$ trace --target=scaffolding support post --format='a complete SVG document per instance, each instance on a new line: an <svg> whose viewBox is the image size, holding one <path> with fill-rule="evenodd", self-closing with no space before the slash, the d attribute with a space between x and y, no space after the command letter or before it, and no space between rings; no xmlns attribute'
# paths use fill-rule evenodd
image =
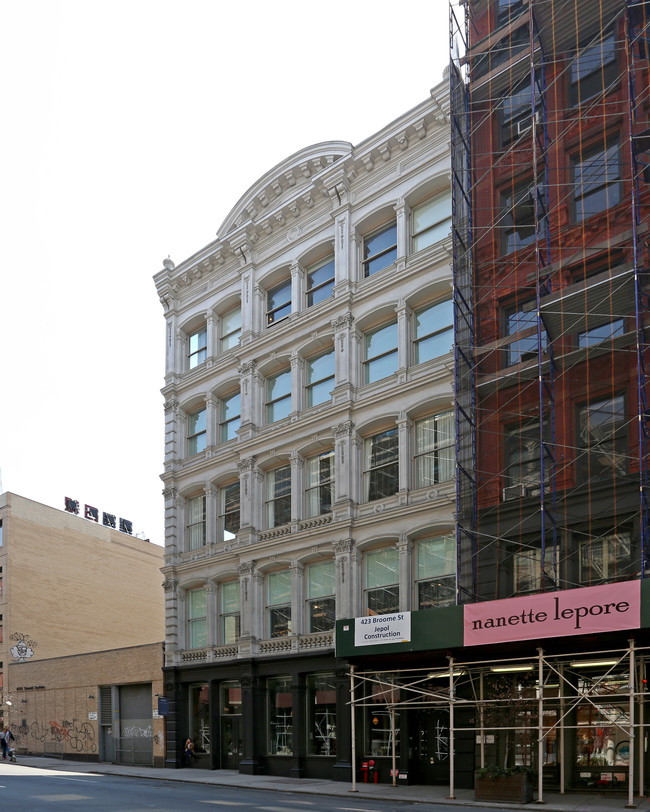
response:
<svg viewBox="0 0 650 812"><path fill-rule="evenodd" d="M446 797L451 800L456 798L455 794L454 779L454 771L455 767L454 760L454 752L455 748L454 741L454 699L453 690L454 658L449 655L449 748L449 795Z"/></svg>
<svg viewBox="0 0 650 812"><path fill-rule="evenodd" d="M634 760L635 756L634 739L634 715L635 693L635 642L632 637L629 641L629 749L630 747L629 758L628 795L628 802L625 808L636 808L636 804L634 804Z"/></svg>
<svg viewBox="0 0 650 812"><path fill-rule="evenodd" d="M565 743L564 734L564 711L565 707L564 690L564 663L560 663L558 670L560 674L560 751L557 756L560 760L560 795L564 795L564 783L566 776L564 765L564 747Z"/></svg>
<svg viewBox="0 0 650 812"><path fill-rule="evenodd" d="M543 751L544 737L543 712L543 649L538 647L538 744L538 797L536 803L540 804L544 804L543 793L543 759L544 755Z"/></svg>
<svg viewBox="0 0 650 812"><path fill-rule="evenodd" d="M392 785L397 786L396 763L396 752L395 729L395 707L392 703L390 710L391 729L392 751Z"/></svg>
<svg viewBox="0 0 650 812"><path fill-rule="evenodd" d="M351 708L351 763L352 783L351 792L357 792L356 783L356 741L355 718L355 693L354 670L355 667L351 664L350 669L350 690L351 700L350 704Z"/></svg>

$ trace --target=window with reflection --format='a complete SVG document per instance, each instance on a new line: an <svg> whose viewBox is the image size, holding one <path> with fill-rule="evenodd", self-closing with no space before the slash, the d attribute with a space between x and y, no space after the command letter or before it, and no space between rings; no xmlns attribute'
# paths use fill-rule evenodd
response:
<svg viewBox="0 0 650 812"><path fill-rule="evenodd" d="M364 489L365 501L373 501L394 495L399 490L399 466L398 429L394 428L366 438L364 442Z"/></svg>
<svg viewBox="0 0 650 812"><path fill-rule="evenodd" d="M188 361L189 369L193 369L205 361L207 356L207 328L204 326L189 336L189 350Z"/></svg>
<svg viewBox="0 0 650 812"><path fill-rule="evenodd" d="M574 218L576 222L580 222L619 203L622 197L620 144L616 142L604 148L600 146L573 159L572 164Z"/></svg>
<svg viewBox="0 0 650 812"><path fill-rule="evenodd" d="M335 279L335 264L334 257L329 258L311 266L307 269L307 305L310 307L332 296Z"/></svg>
<svg viewBox="0 0 650 812"><path fill-rule="evenodd" d="M397 322L393 322L365 334L364 339L364 383L371 383L396 373L398 366L398 333Z"/></svg>
<svg viewBox="0 0 650 812"><path fill-rule="evenodd" d="M221 442L226 442L233 439L237 439L237 430L239 429L241 420L241 393L238 391L220 399L220 438Z"/></svg>
<svg viewBox="0 0 650 812"><path fill-rule="evenodd" d="M625 413L625 399L622 394L616 397L593 401L579 408L578 415L577 461L579 474L582 479L603 480L615 475L624 474L627 468L627 437Z"/></svg>
<svg viewBox="0 0 650 812"><path fill-rule="evenodd" d="M368 615L379 615L399 612L399 554L396 548L391 547L367 552L364 557L365 563L365 582L366 610Z"/></svg>
<svg viewBox="0 0 650 812"><path fill-rule="evenodd" d="M331 512L333 499L334 479L334 451L330 450L308 458L306 462L306 512L307 518L313 518Z"/></svg>
<svg viewBox="0 0 650 812"><path fill-rule="evenodd" d="M190 649L204 648L207 644L207 601L205 588L200 588L191 590L186 593L187 597L189 644Z"/></svg>
<svg viewBox="0 0 650 812"><path fill-rule="evenodd" d="M187 524L186 533L188 550L196 550L206 545L206 499L204 494L196 497L189 498L186 503L186 516Z"/></svg>
<svg viewBox="0 0 650 812"><path fill-rule="evenodd" d="M329 631L334 628L335 616L335 562L331 560L308 565L306 574L307 584L307 603L309 632L313 633Z"/></svg>
<svg viewBox="0 0 650 812"><path fill-rule="evenodd" d="M570 66L569 81L570 103L575 106L597 94L602 92L617 79L618 75L616 60L616 48L614 34L610 32L597 42L593 42L593 38L585 47L581 48L577 56Z"/></svg>
<svg viewBox="0 0 650 812"><path fill-rule="evenodd" d="M188 415L187 419L188 431L187 441L188 449L188 456L199 453L205 450L207 443L207 419L205 406L204 407Z"/></svg>
<svg viewBox="0 0 650 812"><path fill-rule="evenodd" d="M220 488L220 514L219 518L220 522L221 537L225 541L234 539L240 527L240 484L238 480L237 482L227 485Z"/></svg>
<svg viewBox="0 0 650 812"><path fill-rule="evenodd" d="M450 299L427 306L415 312L415 338L414 342L415 352L415 363L418 364L446 354L452 350L454 338L453 321L453 301Z"/></svg>
<svg viewBox="0 0 650 812"><path fill-rule="evenodd" d="M363 265L364 277L368 277L392 264L395 260L397 255L397 229L396 222L394 221L364 238L363 245Z"/></svg>
<svg viewBox="0 0 650 812"><path fill-rule="evenodd" d="M272 528L289 523L291 519L291 465L286 465L267 472L266 477L266 507L267 527Z"/></svg>
<svg viewBox="0 0 650 812"><path fill-rule="evenodd" d="M331 400L331 392L335 385L335 365L334 348L306 360L306 378L307 406L311 407Z"/></svg>
<svg viewBox="0 0 650 812"><path fill-rule="evenodd" d="M269 376L266 380L266 420L268 424L282 419L289 416L291 409L291 370L286 370L275 375Z"/></svg>
<svg viewBox="0 0 650 812"><path fill-rule="evenodd" d="M221 351L224 352L239 346L241 333L241 325L242 321L241 314L241 307L238 306L220 316L220 335Z"/></svg>
<svg viewBox="0 0 650 812"><path fill-rule="evenodd" d="M221 583L219 588L220 596L220 613L221 637L223 645L229 645L236 644L238 640L240 632L240 585L239 580Z"/></svg>
<svg viewBox="0 0 650 812"><path fill-rule="evenodd" d="M417 252L449 236L451 225L451 192L445 192L413 208L412 213L412 233L413 251Z"/></svg>
<svg viewBox="0 0 650 812"><path fill-rule="evenodd" d="M454 605L456 601L456 541L453 534L441 537L420 540L416 542L415 551L417 607L420 610L443 606Z"/></svg>
<svg viewBox="0 0 650 812"><path fill-rule="evenodd" d="M601 535L591 534L578 539L580 580L580 584L584 586L590 586L627 580L638 577L640 568L640 563L633 554L632 535L627 531L619 532L605 532Z"/></svg>
<svg viewBox="0 0 650 812"><path fill-rule="evenodd" d="M289 636L292 632L291 601L291 573L288 569L287 570L271 573L267 577L266 585L267 589L267 612L269 627L269 636L273 638Z"/></svg>
<svg viewBox="0 0 650 812"><path fill-rule="evenodd" d="M454 418L453 412L449 411L417 420L415 424L415 488L421 488L452 480L455 473L455 441Z"/></svg>
<svg viewBox="0 0 650 812"><path fill-rule="evenodd" d="M291 278L290 278L271 288L267 292L267 298L266 321L267 326L274 324L290 315L292 307L291 303L292 287Z"/></svg>

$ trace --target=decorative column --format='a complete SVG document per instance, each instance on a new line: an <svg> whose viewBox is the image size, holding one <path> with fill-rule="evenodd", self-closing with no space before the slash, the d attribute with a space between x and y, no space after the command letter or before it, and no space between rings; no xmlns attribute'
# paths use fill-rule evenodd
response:
<svg viewBox="0 0 650 812"><path fill-rule="evenodd" d="M398 333L398 371L401 375L400 382L405 382L404 372L410 365L411 357L409 335L409 328L411 312L404 299L400 299L396 308Z"/></svg>
<svg viewBox="0 0 650 812"><path fill-rule="evenodd" d="M240 587L240 646L245 645L245 641L252 637L252 601L253 597L252 590L252 579L255 567L255 562L251 561L241 564L238 568Z"/></svg>
<svg viewBox="0 0 650 812"><path fill-rule="evenodd" d="M178 653L175 659L175 664L180 664L180 652L187 650L187 610L186 591L176 589L177 605L177 615Z"/></svg>
<svg viewBox="0 0 650 812"><path fill-rule="evenodd" d="M402 260L406 258L408 254L408 219L405 201L400 198L394 208L396 213L397 239L397 254L396 261Z"/></svg>
<svg viewBox="0 0 650 812"><path fill-rule="evenodd" d="M398 489L405 494L409 490L411 469L410 456L410 445L409 441L412 425L412 421L406 417L405 412L401 411L397 420L398 436L398 474L399 480Z"/></svg>
<svg viewBox="0 0 650 812"><path fill-rule="evenodd" d="M292 420L304 409L304 361L299 355L297 351L293 350L290 361L291 369L291 404Z"/></svg>
<svg viewBox="0 0 650 812"><path fill-rule="evenodd" d="M336 618L354 617L352 560L352 553L354 546L354 541L351 537L334 542L336 581L335 590Z"/></svg>
<svg viewBox="0 0 650 812"><path fill-rule="evenodd" d="M292 635L304 634L303 625L303 619L304 613L303 609L304 603L303 599L304 593L304 567L294 560L291 565L290 569L291 575L291 617Z"/></svg>
<svg viewBox="0 0 650 812"><path fill-rule="evenodd" d="M291 519L292 525L296 525L303 519L303 505L304 501L302 497L304 490L304 460L298 453L292 452L290 457L291 473ZM297 526L291 529L297 531Z"/></svg>
<svg viewBox="0 0 650 812"><path fill-rule="evenodd" d="M253 273L251 268L247 268L241 275L241 318L242 322L241 341L242 345L248 343L252 340L254 332L253 302L254 300L252 292L253 288Z"/></svg>
<svg viewBox="0 0 650 812"><path fill-rule="evenodd" d="M173 397L164 402L165 436L165 441L164 458L165 468L171 467L180 456L180 446L178 434L179 408L179 402Z"/></svg>
<svg viewBox="0 0 650 812"><path fill-rule="evenodd" d="M350 676L347 670L341 669L336 671L336 710L337 748L336 761L332 770L332 779L342 781L350 781L352 776L351 751L351 716L349 704L350 698Z"/></svg>
<svg viewBox="0 0 650 812"><path fill-rule="evenodd" d="M350 270L350 251L349 240L351 216L349 208L337 214L335 218L335 240L334 244L335 264L335 295L342 295L350 290L351 275Z"/></svg>
<svg viewBox="0 0 650 812"><path fill-rule="evenodd" d="M253 289L253 330L256 335L260 333L266 328L266 292L256 284Z"/></svg>
<svg viewBox="0 0 650 812"><path fill-rule="evenodd" d="M266 752L264 737L267 729L264 686L258 678L249 673L241 676L242 696L242 732L243 756L239 764L239 772L248 775L258 775L262 770L260 759L260 754Z"/></svg>
<svg viewBox="0 0 650 812"><path fill-rule="evenodd" d="M180 649L179 630L178 624L179 620L178 611L179 613L178 588L178 581L172 577L167 576L163 582L165 613L165 666L170 667L176 665Z"/></svg>
<svg viewBox="0 0 650 812"><path fill-rule="evenodd" d="M207 647L216 646L218 641L217 630L217 619L218 615L217 596L217 586L209 582L205 586L206 598L206 629Z"/></svg>
<svg viewBox="0 0 650 812"><path fill-rule="evenodd" d="M400 611L408 611L411 604L410 599L411 585L412 581L411 576L411 560L413 545L407 538L405 534L400 534L399 540L397 545L399 556L399 605Z"/></svg>
<svg viewBox="0 0 650 812"><path fill-rule="evenodd" d="M212 360L216 353L215 317L213 312L211 310L206 313L205 319L206 321L206 345L207 349L206 356L206 363L208 367L212 366Z"/></svg>
<svg viewBox="0 0 650 812"><path fill-rule="evenodd" d="M218 535L218 492L209 483L204 487L206 506L206 526L205 530L206 538L206 544L212 544L222 540Z"/></svg>
<svg viewBox="0 0 650 812"><path fill-rule="evenodd" d="M258 388L254 382L256 370L256 361L248 361L240 365L237 369L240 376L241 412L239 435L240 439L248 439L252 436L257 425L259 425L257 416L258 408L256 401L258 400Z"/></svg>
<svg viewBox="0 0 650 812"><path fill-rule="evenodd" d="M177 490L173 487L166 487L162 492L164 499L165 523L165 559L169 556L173 559L174 555L182 550L182 538L179 538L179 498Z"/></svg>
<svg viewBox="0 0 650 812"><path fill-rule="evenodd" d="M336 497L335 506L344 506L339 503L352 503L358 501L358 486L356 481L358 474L358 449L360 444L354 429L353 421L346 422L333 427L333 433L335 445L335 481Z"/></svg>
<svg viewBox="0 0 650 812"><path fill-rule="evenodd" d="M173 374L179 375L186 371L188 367L188 341L183 331L177 328L175 332L174 349L174 367Z"/></svg>
<svg viewBox="0 0 650 812"><path fill-rule="evenodd" d="M205 397L206 411L206 447L209 449L216 445L216 434L218 419L218 414L219 402L211 393Z"/></svg>
<svg viewBox="0 0 650 812"><path fill-rule="evenodd" d="M238 463L240 479L240 530L250 529L255 531L262 527L262 511L263 507L262 476L256 465L256 458L253 456Z"/></svg>
<svg viewBox="0 0 650 812"><path fill-rule="evenodd" d="M306 687L304 681L304 675L294 675L295 683L291 685L292 699L292 737L293 763L289 771L290 776L298 779L304 776L304 760L306 752L306 732L305 705Z"/></svg>
<svg viewBox="0 0 650 812"><path fill-rule="evenodd" d="M294 262L291 266L291 290L292 296L291 311L293 313L299 312L305 308L305 271L298 262Z"/></svg>
<svg viewBox="0 0 650 812"><path fill-rule="evenodd" d="M352 338L352 327L354 320L352 313L347 313L330 321L334 334L335 364L335 386L333 392L333 400L335 404L351 399L352 391L356 378L353 369L356 358L356 343Z"/></svg>

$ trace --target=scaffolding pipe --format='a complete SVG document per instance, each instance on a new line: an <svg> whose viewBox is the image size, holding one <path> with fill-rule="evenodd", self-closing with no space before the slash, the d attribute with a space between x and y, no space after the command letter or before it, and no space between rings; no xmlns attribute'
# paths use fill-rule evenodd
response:
<svg viewBox="0 0 650 812"><path fill-rule="evenodd" d="M544 804L543 795L543 758L544 754L543 750L544 738L543 715L543 693L544 689L543 672L543 649L538 647L538 795L537 804Z"/></svg>
<svg viewBox="0 0 650 812"><path fill-rule="evenodd" d="M639 736L638 759L639 781L639 786L638 793L639 797L644 797L644 754L645 750L644 743L645 739L644 724L644 698L641 691L644 684L643 672L645 665L642 657L639 663L639 676L638 680L639 690L639 722L638 726Z"/></svg>
<svg viewBox="0 0 650 812"><path fill-rule="evenodd" d="M625 808L636 808L634 801L634 760L635 756L634 743L634 713L635 691L635 642L633 638L629 640L629 749L628 802Z"/></svg>
<svg viewBox="0 0 650 812"><path fill-rule="evenodd" d="M351 706L351 741L352 783L351 792L357 792L356 783L356 745L355 712L356 708L355 701L355 693L354 670L355 667L351 664L350 669L350 684Z"/></svg>
<svg viewBox="0 0 650 812"><path fill-rule="evenodd" d="M480 744L480 767L485 768L485 740L484 717L484 675L481 670L479 682L479 696L480 700L479 711L480 737L481 735Z"/></svg>
<svg viewBox="0 0 650 812"><path fill-rule="evenodd" d="M395 707L393 703L390 709L392 752L392 785L396 787L396 752L395 729ZM394 699L393 695L392 699Z"/></svg>
<svg viewBox="0 0 650 812"><path fill-rule="evenodd" d="M446 797L451 800L455 799L454 776L454 753L455 749L454 740L454 729L455 725L454 714L454 707L453 684L454 661L453 657L449 656L449 748L449 795Z"/></svg>
<svg viewBox="0 0 650 812"><path fill-rule="evenodd" d="M564 782L565 778L564 761L564 748L565 744L564 731L564 715L565 703L566 701L564 697L564 663L561 662L558 670L560 675L560 747L558 757L560 760L560 795L564 795Z"/></svg>

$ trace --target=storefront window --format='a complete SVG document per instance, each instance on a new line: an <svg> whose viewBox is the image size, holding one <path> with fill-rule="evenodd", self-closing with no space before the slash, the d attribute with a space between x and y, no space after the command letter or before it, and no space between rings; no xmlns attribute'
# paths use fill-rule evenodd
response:
<svg viewBox="0 0 650 812"><path fill-rule="evenodd" d="M241 683L237 681L221 683L221 705L223 749L225 756L229 758L242 755L243 751L240 720L242 712L242 696Z"/></svg>
<svg viewBox="0 0 650 812"><path fill-rule="evenodd" d="M189 715L188 736L193 740L196 754L204 753L208 755L211 751L211 741L209 719L209 687L206 682L189 686Z"/></svg>
<svg viewBox="0 0 650 812"><path fill-rule="evenodd" d="M388 687L382 684L373 684L372 689L372 700L382 703L367 709L366 724L367 735L366 746L367 754L374 757L381 756L391 756L393 751L393 738L395 742L395 751L398 758L400 751L400 712L394 711L394 738L391 722L391 714L388 703L396 703L400 701L400 692L398 687Z"/></svg>
<svg viewBox="0 0 650 812"><path fill-rule="evenodd" d="M577 708L576 765L580 768L600 767L625 768L629 767L629 704L627 695L629 679L628 673L618 673L605 676L601 674L581 675L578 680L577 689L579 695L584 695L585 699ZM621 773L614 782L615 774L607 774L604 779L600 773L598 780L620 783L626 780L626 773Z"/></svg>
<svg viewBox="0 0 650 812"><path fill-rule="evenodd" d="M269 753L276 755L293 755L292 738L292 694L290 677L281 677L267 680L268 696L269 726L270 739L269 744Z"/></svg>
<svg viewBox="0 0 650 812"><path fill-rule="evenodd" d="M307 677L308 727L308 751L310 755L317 755L330 756L336 754L336 690L334 673L308 675Z"/></svg>

